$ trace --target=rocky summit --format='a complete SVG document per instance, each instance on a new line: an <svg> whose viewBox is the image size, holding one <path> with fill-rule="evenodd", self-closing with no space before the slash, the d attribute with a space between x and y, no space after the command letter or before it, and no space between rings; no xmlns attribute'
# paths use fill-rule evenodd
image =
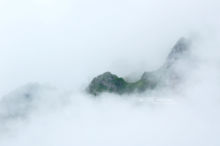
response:
<svg viewBox="0 0 220 146"><path fill-rule="evenodd" d="M128 82L124 79L115 75L110 72L106 72L94 78L91 82L87 88L88 93L89 93L95 96L99 95L104 92L106 92L120 94L139 93L156 88L157 87L165 86L170 83L174 82L176 83L174 80L178 79L178 74L174 71L173 67L178 60L179 60L188 54L190 46L190 41L184 38L180 38L177 42L172 49L169 55L168 56L166 61L162 67L155 71L151 72L144 72L140 79L138 81L134 82Z"/></svg>

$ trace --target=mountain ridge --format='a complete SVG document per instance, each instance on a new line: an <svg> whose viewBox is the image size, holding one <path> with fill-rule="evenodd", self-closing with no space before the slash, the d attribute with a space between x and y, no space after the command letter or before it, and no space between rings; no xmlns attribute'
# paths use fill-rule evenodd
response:
<svg viewBox="0 0 220 146"><path fill-rule="evenodd" d="M111 73L109 71L102 74L94 78L90 83L86 90L90 94L97 96L104 92L115 93L120 95L123 94L128 94L136 92L140 93L149 90L153 89L159 86L164 86L163 83L164 80L177 80L180 76L174 71L173 67L177 61L184 57L185 56L189 55L189 51L191 43L191 41L183 37L176 42L176 43L167 57L166 62L158 70L150 72L144 72L141 77L140 79L135 82L129 82L127 81L123 78Z"/></svg>

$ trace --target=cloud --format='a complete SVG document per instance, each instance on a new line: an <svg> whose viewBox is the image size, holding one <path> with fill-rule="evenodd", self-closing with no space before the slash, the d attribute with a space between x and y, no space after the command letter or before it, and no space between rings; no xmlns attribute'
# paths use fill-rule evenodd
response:
<svg viewBox="0 0 220 146"><path fill-rule="evenodd" d="M79 86L83 82L88 82L86 77L91 78L101 72L108 70L112 71L123 76L134 72L136 74L135 70L139 72L146 70L151 70L161 65L172 46L180 37L190 34L199 33L203 36L207 34L210 37L219 32L218 7L218 1L176 1L172 0L164 1L123 1L125 0L107 2L99 1L70 1L66 0L62 1L41 1L37 0L29 1L6 1L4 0L0 2L1 8L1 21L0 25L1 53L0 59L1 73L1 96L15 88L28 82L43 82L58 86L65 89L75 86ZM16 77L13 73L16 72Z"/></svg>
<svg viewBox="0 0 220 146"><path fill-rule="evenodd" d="M219 74L220 70L219 49L220 45L218 39L220 35L219 20L219 1L215 0L203 1L176 1L172 0L162 1L141 0L135 1L114 0L110 1L77 1L61 0L51 1L41 1L37 0L29 1L23 0L19 1L7 0L0 0L0 41L0 71L1 116L8 117L18 114L17 118L7 119L1 117L0 136L0 144L5 146L48 145L58 146L63 145L97 145L145 145L158 146L162 145L205 146L209 145L218 146L220 142L218 137L220 129L219 124ZM93 77L106 71L110 71L121 76L131 76L135 79L144 71L152 70L161 66L173 45L181 36L189 36L193 38L192 59L180 62L177 70L184 75L184 82L179 86L162 90L156 90L149 93L139 95L121 96L104 93L100 99L94 99L82 91ZM40 84L28 84L11 93L12 90L29 82L39 82ZM34 100L26 100L26 95L31 95ZM50 88L54 85L58 88Z"/></svg>

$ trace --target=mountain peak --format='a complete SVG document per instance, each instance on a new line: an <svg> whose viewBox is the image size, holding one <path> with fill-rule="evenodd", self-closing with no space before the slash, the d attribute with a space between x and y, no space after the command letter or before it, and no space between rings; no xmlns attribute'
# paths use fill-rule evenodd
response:
<svg viewBox="0 0 220 146"><path fill-rule="evenodd" d="M189 49L190 45L191 44L189 40L185 38L180 38L175 44L167 58L167 60L163 66L157 70L152 72L144 72L142 76L138 81L131 83L127 82L122 78L118 77L118 76L113 74L110 72L106 72L94 78L91 82L87 89L89 89L87 91L91 94L96 96L103 92L107 92L120 94L129 93L136 92L134 91L142 92L148 89L153 89L160 85L164 86L163 84L164 80L173 80L168 77L170 76L175 77L173 76L178 76L171 68L177 61L186 55Z"/></svg>

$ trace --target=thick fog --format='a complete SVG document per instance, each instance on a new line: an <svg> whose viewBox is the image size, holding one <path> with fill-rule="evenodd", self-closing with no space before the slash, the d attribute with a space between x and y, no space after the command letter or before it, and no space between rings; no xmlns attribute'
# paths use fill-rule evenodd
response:
<svg viewBox="0 0 220 146"><path fill-rule="evenodd" d="M162 146L166 145L173 146L219 146L220 124L220 94L219 90L220 84L220 20L219 16L220 10L220 2L216 0L153 0L142 0L130 1L120 0L104 1L96 0L92 1L86 0L28 0L0 0L0 7L0 120L0 146L59 146L63 145L68 146L76 145L85 146ZM167 56L176 42L181 36L192 40L191 56L178 62L175 69L183 79L179 85L145 92L141 94L117 95L105 93L96 99L84 91L94 77L104 72L108 71L131 80L138 80L144 71L152 71L158 69L165 61Z"/></svg>

